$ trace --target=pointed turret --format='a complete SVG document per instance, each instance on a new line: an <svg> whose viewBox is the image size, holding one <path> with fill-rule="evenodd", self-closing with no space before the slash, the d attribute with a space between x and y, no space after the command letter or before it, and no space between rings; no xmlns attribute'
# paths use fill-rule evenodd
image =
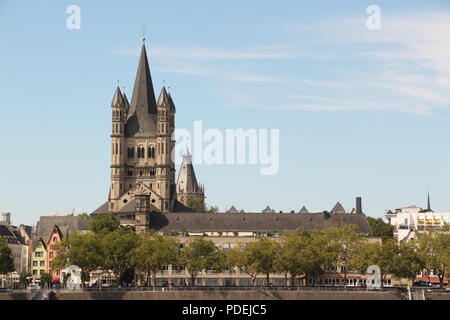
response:
<svg viewBox="0 0 450 320"><path fill-rule="evenodd" d="M188 206L189 206L188 199L199 199L201 202L201 206L204 207L204 202L205 196L203 188L198 184L192 163L192 157L188 150L188 148L183 156L183 160L177 181L176 187L177 197L180 202Z"/></svg>
<svg viewBox="0 0 450 320"><path fill-rule="evenodd" d="M117 87L115 92L111 103L111 107L117 107L121 108L124 107L124 100L123 96L119 87Z"/></svg>
<svg viewBox="0 0 450 320"><path fill-rule="evenodd" d="M129 112L130 106L128 99L125 93L123 93L123 97L125 112L127 113Z"/></svg>
<svg viewBox="0 0 450 320"><path fill-rule="evenodd" d="M161 91L160 95L157 102L157 106L160 107L170 107L170 99L165 87L163 87Z"/></svg>
<svg viewBox="0 0 450 320"><path fill-rule="evenodd" d="M177 182L177 191L183 193L194 193L200 191L199 185L198 185L196 177L192 163L192 157L187 148L183 156L183 160Z"/></svg>
<svg viewBox="0 0 450 320"><path fill-rule="evenodd" d="M176 112L176 108L171 95L172 94L168 93L169 100L171 109L171 112L175 113Z"/></svg>

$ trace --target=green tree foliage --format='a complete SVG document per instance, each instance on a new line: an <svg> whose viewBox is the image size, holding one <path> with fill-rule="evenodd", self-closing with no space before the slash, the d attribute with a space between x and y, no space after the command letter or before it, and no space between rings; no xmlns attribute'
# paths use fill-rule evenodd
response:
<svg viewBox="0 0 450 320"><path fill-rule="evenodd" d="M202 201L199 197L192 197L187 199L186 204L187 207L193 210L193 212L200 213L201 213L205 212L205 208Z"/></svg>
<svg viewBox="0 0 450 320"><path fill-rule="evenodd" d="M132 250L132 264L136 266L137 269L146 273L147 277L147 285L150 285L150 276L153 272L153 286L156 287L156 273L164 268L164 266L171 265L176 265L178 262L178 243L176 239L165 237L156 233L141 233L139 236L138 246Z"/></svg>
<svg viewBox="0 0 450 320"><path fill-rule="evenodd" d="M53 266L59 269L62 269L71 265L77 265L81 270L82 283L89 281L89 274L100 267L103 261L102 235L91 233L86 234L75 234L65 238L60 243L56 245L56 248L58 253L53 262Z"/></svg>
<svg viewBox="0 0 450 320"><path fill-rule="evenodd" d="M109 214L107 215L99 215L95 216L91 222L90 227L91 231L95 233L102 234L107 234L112 232L118 229L120 225L120 222L117 216L113 214Z"/></svg>
<svg viewBox="0 0 450 320"><path fill-rule="evenodd" d="M417 251L417 247L413 242L403 243L399 245L392 239L386 239L381 243L361 243L355 251L351 259L351 263L355 269L364 274L370 265L375 265L380 268L382 280L386 280L386 275L391 274L399 278L412 278L421 271L422 262Z"/></svg>
<svg viewBox="0 0 450 320"><path fill-rule="evenodd" d="M375 237L381 237L384 239L392 239L393 237L393 226L390 225L386 223L380 218L367 217L368 222L372 230Z"/></svg>
<svg viewBox="0 0 450 320"><path fill-rule="evenodd" d="M40 280L41 286L44 287L47 285L48 288L51 285L52 281L52 277L49 273L45 273L41 275Z"/></svg>
<svg viewBox="0 0 450 320"><path fill-rule="evenodd" d="M79 213L78 217L84 219L89 219L90 217L90 215L88 213L84 212L80 214Z"/></svg>
<svg viewBox="0 0 450 320"><path fill-rule="evenodd" d="M217 266L218 257L217 250L218 250L213 241L202 238L196 238L187 242L185 246L181 251L180 256L180 263L186 267L190 275L191 279L191 285L194 286L195 280L200 272L203 270L212 269Z"/></svg>
<svg viewBox="0 0 450 320"><path fill-rule="evenodd" d="M138 245L138 238L137 234L126 229L118 229L103 236L101 243L103 255L102 264L102 270L112 270L118 279L119 284L123 284L123 277L126 271L135 267L134 266L132 256L133 249L135 249Z"/></svg>
<svg viewBox="0 0 450 320"><path fill-rule="evenodd" d="M258 275L262 274L266 275L267 285L270 283L270 274L277 270L277 259L280 249L280 245L272 239L265 237L258 237L256 241L251 242L244 246L237 247L237 251L233 254L236 264L252 278L252 286L254 286Z"/></svg>
<svg viewBox="0 0 450 320"><path fill-rule="evenodd" d="M215 214L219 212L219 208L216 206L209 206L208 208L207 206L206 212L208 213Z"/></svg>
<svg viewBox="0 0 450 320"><path fill-rule="evenodd" d="M344 283L346 284L347 280L347 276L348 270L351 270L351 258L355 251L363 240L360 234L356 232L356 225L344 225L346 226L328 228L323 231L323 235L327 238L327 250L332 254L334 263L333 264L333 268L340 267L344 276Z"/></svg>
<svg viewBox="0 0 450 320"><path fill-rule="evenodd" d="M22 272L19 276L19 282L22 287L25 288L29 285L30 281L30 278L33 276L29 273Z"/></svg>
<svg viewBox="0 0 450 320"><path fill-rule="evenodd" d="M428 233L419 235L417 242L420 259L423 261L423 266L429 270L432 270L439 278L440 286L443 287L445 277L450 274L450 233L446 232L437 232L433 231Z"/></svg>
<svg viewBox="0 0 450 320"><path fill-rule="evenodd" d="M11 249L9 247L5 239L0 238L0 274L7 274L14 271L15 270L14 266L14 262Z"/></svg>

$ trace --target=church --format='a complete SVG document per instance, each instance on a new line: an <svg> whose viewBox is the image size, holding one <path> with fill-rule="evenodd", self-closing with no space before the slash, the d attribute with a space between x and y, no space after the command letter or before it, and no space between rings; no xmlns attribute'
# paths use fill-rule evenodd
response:
<svg viewBox="0 0 450 320"><path fill-rule="evenodd" d="M205 190L197 181L190 153L185 151L177 180L175 180L176 170L172 155L175 145L172 135L175 129L176 108L171 94L163 86L157 100L155 96L146 49L145 42L143 42L132 95L130 103L126 95L117 86L111 102L112 122L111 145L111 177L107 201L92 213L92 216L112 213L119 217L121 225L133 227L138 232L153 230L168 236L186 237L191 236L233 237L254 237L258 235L273 235L297 229L314 230L346 224L357 225L359 232L371 237L372 231L362 210L361 198L357 198L356 208L348 213L339 203L329 212L309 212L304 206L299 212L283 213L265 209L258 213L249 213L235 210L214 214L193 212L188 206L190 199L195 199L205 206Z"/></svg>
<svg viewBox="0 0 450 320"><path fill-rule="evenodd" d="M204 206L204 188L198 185L189 152L184 155L178 182L175 181L175 165L171 155L176 142L171 138L175 128L175 117L176 109L171 94L163 87L156 101L145 44L143 42L132 97L130 103L126 95L117 86L111 103L112 121L111 146L111 179L108 200L92 214L99 214L114 213L118 215L122 223L134 225L137 231L151 230L149 216L151 212L168 213L178 211L192 211L185 206L190 198L198 198Z"/></svg>

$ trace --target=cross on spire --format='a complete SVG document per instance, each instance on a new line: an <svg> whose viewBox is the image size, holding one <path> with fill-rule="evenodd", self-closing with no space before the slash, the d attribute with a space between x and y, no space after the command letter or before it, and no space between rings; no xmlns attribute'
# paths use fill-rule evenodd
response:
<svg viewBox="0 0 450 320"><path fill-rule="evenodd" d="M146 26L145 24L141 26L142 28L142 40L144 44L146 39L145 36Z"/></svg>

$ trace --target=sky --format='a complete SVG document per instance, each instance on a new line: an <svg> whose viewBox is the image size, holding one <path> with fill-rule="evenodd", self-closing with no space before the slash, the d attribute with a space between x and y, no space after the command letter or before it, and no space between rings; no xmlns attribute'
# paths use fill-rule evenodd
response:
<svg viewBox="0 0 450 320"><path fill-rule="evenodd" d="M268 205L278 211L298 211L304 205L311 210L330 210L338 200L350 211L354 206L355 197L363 196L363 210L368 215L381 218L385 211L413 204L424 207L429 190L434 211L449 211L450 69L450 1L437 0L423 1L300 1L296 0L222 1L195 0L191 1L20 1L0 0L0 211L11 212L13 223L33 224L43 215L91 212L106 201L109 187L111 99L118 81L131 98L141 43L142 25L146 25L146 43L156 96L164 84L169 87L177 108L176 126L193 130L194 121L202 121L205 128L230 129L280 129L280 167L277 175L261 176L259 165L195 165L197 178L206 188L207 203L223 210L233 205L248 212L258 212ZM68 30L66 9L72 4L80 8L80 29ZM366 10L371 4L380 7L381 29L369 30L366 23L370 15Z"/></svg>

